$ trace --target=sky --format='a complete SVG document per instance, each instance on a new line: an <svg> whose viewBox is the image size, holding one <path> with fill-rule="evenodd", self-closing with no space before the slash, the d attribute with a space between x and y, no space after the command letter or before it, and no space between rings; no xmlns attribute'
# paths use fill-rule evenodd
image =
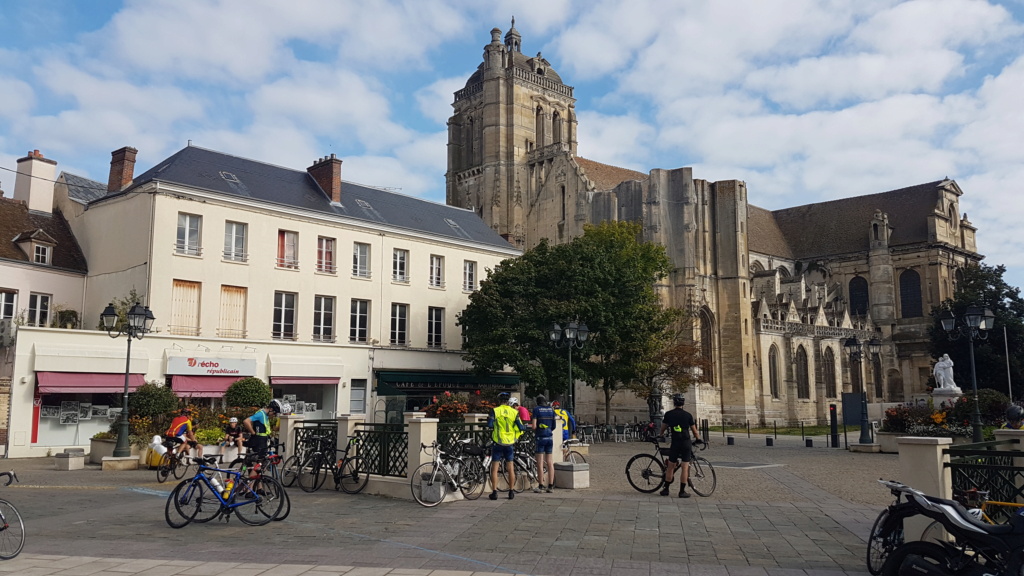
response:
<svg viewBox="0 0 1024 576"><path fill-rule="evenodd" d="M13 194L16 160L35 148L68 172L106 182L111 152L126 145L139 149L136 175L189 144L300 170L332 152L343 159L343 179L445 202L446 128L453 97L480 63L493 27L506 32L514 15L525 55L543 54L577 97L579 156L640 171L691 166L697 179L746 181L750 202L768 210L885 191L952 177L964 191L960 208L979 230L978 245L988 264L1006 264L1008 283L1024 287L1024 236L1016 230L1024 215L1024 0L515 0L140 0L136 1L0 0L0 189Z"/></svg>

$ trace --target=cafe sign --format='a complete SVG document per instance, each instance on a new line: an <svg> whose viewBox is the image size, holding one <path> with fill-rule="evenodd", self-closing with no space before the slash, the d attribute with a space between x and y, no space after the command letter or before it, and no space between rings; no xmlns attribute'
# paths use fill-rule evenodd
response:
<svg viewBox="0 0 1024 576"><path fill-rule="evenodd" d="M211 358L207 358L188 356L168 356L166 373L170 375L199 375L222 376L238 376L243 377L255 375L257 364L255 359Z"/></svg>

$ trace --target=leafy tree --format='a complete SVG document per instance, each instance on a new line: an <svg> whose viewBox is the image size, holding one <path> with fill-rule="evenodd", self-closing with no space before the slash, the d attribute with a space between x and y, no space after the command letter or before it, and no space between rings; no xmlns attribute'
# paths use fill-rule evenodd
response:
<svg viewBox="0 0 1024 576"><path fill-rule="evenodd" d="M135 287L130 289L128 296L116 298L111 301L117 315L117 320L113 329L116 331L123 329L128 323L128 313L135 303L140 302L144 300L139 294ZM97 330L105 330L101 318L97 326Z"/></svg>
<svg viewBox="0 0 1024 576"><path fill-rule="evenodd" d="M662 246L638 241L642 229L638 223L610 222L585 227L584 235L567 244L552 246L545 240L519 258L503 261L489 274L458 319L466 340L466 359L482 374L510 367L520 374L529 395L544 391L557 396L568 389L568 352L550 345L549 332L553 322L585 321L593 336L573 357L573 377L605 392L605 417L609 420L611 399L623 384L635 380L638 369L662 348L661 333L681 315L679 311L662 307L654 285L670 271L670 262Z"/></svg>
<svg viewBox="0 0 1024 576"><path fill-rule="evenodd" d="M660 337L660 348L652 355L637 362L637 370L634 379L627 384L627 388L639 398L647 401L650 421L659 422L663 411L662 399L666 396L687 391L691 385L700 382L700 375L709 369L709 362L701 353L700 343L692 338L693 330L692 318L687 316L663 331Z"/></svg>
<svg viewBox="0 0 1024 576"><path fill-rule="evenodd" d="M1014 384L1013 398L1020 399L1024 393L1024 387L1021 383L1024 376L1024 301L1021 297L1019 288L1008 285L1003 278L1006 269L1004 265L992 266L982 264L965 268L962 281L957 284L953 297L932 311L933 321L930 331L932 355L937 358L946 352L954 362L954 378L958 386L966 390L971 388L970 347L964 336L954 342L950 341L940 322L941 315L948 310L952 310L959 326L964 313L969 306L977 305L990 308L995 316L995 325L986 340L974 340L977 381L979 389L988 388L1003 392L1007 392L1007 342L1009 353L1009 370L1011 380Z"/></svg>
<svg viewBox="0 0 1024 576"><path fill-rule="evenodd" d="M225 401L228 406L239 407L263 407L268 405L272 399L272 391L269 385L257 377L247 377L238 380L230 385L225 393Z"/></svg>
<svg viewBox="0 0 1024 576"><path fill-rule="evenodd" d="M177 410L179 405L179 400L170 387L151 382L148 382L138 387L135 391L130 393L128 399L129 411L132 416L156 418L170 414Z"/></svg>

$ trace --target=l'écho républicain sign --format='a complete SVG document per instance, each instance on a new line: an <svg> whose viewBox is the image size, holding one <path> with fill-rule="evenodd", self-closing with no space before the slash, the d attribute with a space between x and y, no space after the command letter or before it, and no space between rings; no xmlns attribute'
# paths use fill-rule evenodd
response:
<svg viewBox="0 0 1024 576"><path fill-rule="evenodd" d="M256 375L256 359L248 359L201 358L195 357L173 357L168 357L166 374L195 375L251 376Z"/></svg>

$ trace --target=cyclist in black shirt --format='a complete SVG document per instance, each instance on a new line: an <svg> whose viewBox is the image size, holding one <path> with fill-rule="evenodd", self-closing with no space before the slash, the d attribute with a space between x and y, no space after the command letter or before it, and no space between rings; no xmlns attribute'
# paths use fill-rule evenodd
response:
<svg viewBox="0 0 1024 576"><path fill-rule="evenodd" d="M677 466L681 468L679 498L689 498L690 494L684 490L688 482L689 468L689 463L692 458L692 447L690 437L691 430L695 442L701 442L694 418L691 414L683 409L685 398L677 393L673 398L674 409L665 413L659 435L664 436L667 431L671 433L671 443L668 452L669 460L667 467L664 489L659 493L664 496L669 495L675 469Z"/></svg>

